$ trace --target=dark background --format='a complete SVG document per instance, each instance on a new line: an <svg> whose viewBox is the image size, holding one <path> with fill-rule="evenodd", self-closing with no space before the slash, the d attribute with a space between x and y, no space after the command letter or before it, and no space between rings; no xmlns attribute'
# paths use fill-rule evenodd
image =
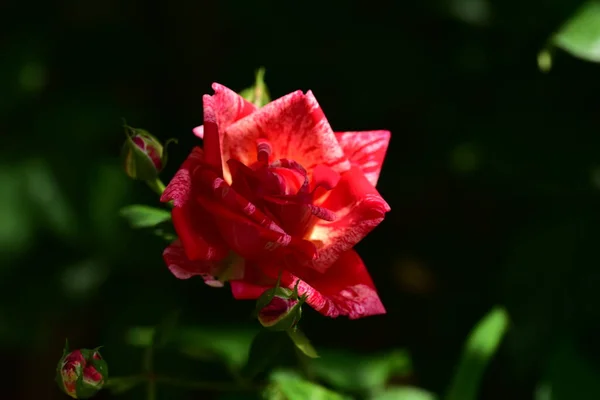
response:
<svg viewBox="0 0 600 400"><path fill-rule="evenodd" d="M413 384L441 394L447 387L468 331L494 304L506 305L513 323L484 378L480 399L532 399L537 386L544 382L553 387L553 399L600 398L594 383L600 376L599 322L600 164L599 108L600 66L557 53L550 74L538 70L535 57L553 31L573 12L579 2L556 1L474 0L333 2L263 1L71 1L12 1L0 3L0 249L0 362L4 365L2 399L65 399L51 380L66 336L76 348L102 345L113 376L137 372L140 350L129 348L123 336L129 326L155 324L170 310L180 308L186 324L256 326L249 316L253 303L233 301L229 290L205 287L200 278L180 282L169 273L160 256L165 242L148 232L130 230L117 214L120 207L135 202L159 205L156 197L144 184L127 179L117 158L124 138L121 119L160 138L179 137L179 144L170 147L170 163L162 176L167 181L197 141L190 130L202 122L202 97L215 81L238 91L252 84L255 69L266 66L266 82L274 98L298 89L313 90L335 131L391 129L392 139L378 188L393 209L384 222L357 247L372 273L389 314L357 321L327 319L307 309L302 326L317 348L339 347L368 352L407 347L414 362ZM144 395L140 390L124 398Z"/></svg>

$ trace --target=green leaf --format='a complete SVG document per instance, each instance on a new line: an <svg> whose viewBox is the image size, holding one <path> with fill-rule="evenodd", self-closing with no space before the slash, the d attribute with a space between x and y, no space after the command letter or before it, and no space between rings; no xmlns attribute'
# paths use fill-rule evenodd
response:
<svg viewBox="0 0 600 400"><path fill-rule="evenodd" d="M257 330L251 329L236 328L236 329L212 327L185 327L179 326L174 329L171 335L167 336L164 346L175 350L188 357L205 360L218 360L230 366L241 367L246 362L250 345ZM145 348L151 346L155 329L150 327L134 327L127 332L126 341L131 345Z"/></svg>
<svg viewBox="0 0 600 400"><path fill-rule="evenodd" d="M289 341L285 332L261 330L254 338L249 349L247 362L242 372L244 376L249 379L253 379L273 365L278 361L278 357L283 353L287 345L289 345Z"/></svg>
<svg viewBox="0 0 600 400"><path fill-rule="evenodd" d="M565 22L556 34L552 38L552 43L556 46L566 51L574 56L589 61L600 62L600 1L596 0L592 0L583 4L571 18Z"/></svg>
<svg viewBox="0 0 600 400"><path fill-rule="evenodd" d="M411 358L405 350L396 349L377 355L363 355L337 351L324 351L321 358L313 361L313 372L323 381L336 388L346 391L371 391L383 389L391 377L404 377L409 375L412 371Z"/></svg>
<svg viewBox="0 0 600 400"><path fill-rule="evenodd" d="M264 397L269 400L304 400L308 399L315 400L343 400L348 398L343 396L324 387L305 380L296 374L288 371L279 370L274 372L271 376L271 384L265 392Z"/></svg>
<svg viewBox="0 0 600 400"><path fill-rule="evenodd" d="M134 376L132 377L112 378L108 380L107 384L105 386L113 395L117 395L122 394L132 389L141 383L145 382L145 378L142 376Z"/></svg>
<svg viewBox="0 0 600 400"><path fill-rule="evenodd" d="M462 356L455 374L446 396L446 400L473 400L477 399L478 388L484 371L489 361L496 351L509 325L509 318L505 309L501 307L495 307L481 320L478 323L471 332L467 340L463 349Z"/></svg>
<svg viewBox="0 0 600 400"><path fill-rule="evenodd" d="M130 205L122 208L120 211L120 215L126 219L127 219L132 228L143 228L152 227L171 219L171 213L167 210L157 208L144 205Z"/></svg>
<svg viewBox="0 0 600 400"><path fill-rule="evenodd" d="M311 358L317 358L319 357L316 350L312 345L310 341L302 331L298 328L294 329L288 329L287 332L289 337L292 341L298 350L300 350L302 353Z"/></svg>
<svg viewBox="0 0 600 400"><path fill-rule="evenodd" d="M397 386L395 387L391 387L377 393L370 397L370 400L436 400L436 396L432 393L422 389L414 387L408 386Z"/></svg>

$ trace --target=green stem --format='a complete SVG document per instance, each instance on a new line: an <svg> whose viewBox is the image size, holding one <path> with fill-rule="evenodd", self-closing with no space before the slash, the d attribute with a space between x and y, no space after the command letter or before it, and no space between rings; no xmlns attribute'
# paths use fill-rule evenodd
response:
<svg viewBox="0 0 600 400"><path fill-rule="evenodd" d="M148 391L148 399L156 399L156 384L163 384L167 386L215 392L232 392L255 391L260 390L262 386L251 385L247 384L230 382L216 382L196 381L183 379L172 377L155 375L150 372L145 374L122 377L111 377L105 386L107 388L115 387L124 382L140 383L146 381L150 390L150 384L152 384L153 389Z"/></svg>
<svg viewBox="0 0 600 400"><path fill-rule="evenodd" d="M253 386L241 385L229 382L211 382L195 381L163 376L156 376L156 382L167 385L184 388L219 392L242 391L253 391L258 389Z"/></svg>
<svg viewBox="0 0 600 400"><path fill-rule="evenodd" d="M160 178L155 179L157 180L151 181L146 181L146 182L150 188L160 196L164 192L165 188L165 187L164 183L160 180Z"/></svg>
<svg viewBox="0 0 600 400"><path fill-rule="evenodd" d="M146 349L144 356L143 365L143 370L147 375L147 400L156 400L156 380L153 374L153 366L154 350L154 346L151 346Z"/></svg>

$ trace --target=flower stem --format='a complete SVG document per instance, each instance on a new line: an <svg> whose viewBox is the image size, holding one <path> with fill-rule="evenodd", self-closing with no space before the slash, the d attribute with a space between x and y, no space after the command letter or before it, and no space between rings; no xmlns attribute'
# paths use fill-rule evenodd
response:
<svg viewBox="0 0 600 400"><path fill-rule="evenodd" d="M151 373L145 373L145 374L121 377L111 377L105 387L110 388L114 388L121 385L125 382L131 382L130 388L134 387L136 383L140 383L146 380L147 386L147 399L156 400L156 388L157 384L162 384L166 386L171 386L175 387L216 392L233 392L256 391L262 389L262 386L249 384L230 382L219 382L197 381L178 378L174 377L155 375Z"/></svg>
<svg viewBox="0 0 600 400"><path fill-rule="evenodd" d="M146 374L147 382L147 400L156 400L156 379L154 375L153 370L154 346L149 346L146 350L144 355L143 364L143 370Z"/></svg>
<svg viewBox="0 0 600 400"><path fill-rule="evenodd" d="M157 180L151 181L146 181L146 182L150 188L160 196L161 196L165 189L165 185L164 184L160 179L160 178L155 179Z"/></svg>
<svg viewBox="0 0 600 400"><path fill-rule="evenodd" d="M156 376L156 382L171 386L185 388L218 392L235 391L252 391L257 390L257 387L236 384L229 382L208 382L187 380L183 379L163 376Z"/></svg>

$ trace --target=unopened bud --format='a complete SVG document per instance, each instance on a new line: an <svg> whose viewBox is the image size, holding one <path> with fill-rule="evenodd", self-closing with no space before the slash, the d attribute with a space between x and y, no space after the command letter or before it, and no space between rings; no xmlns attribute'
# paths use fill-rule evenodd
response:
<svg viewBox="0 0 600 400"><path fill-rule="evenodd" d="M298 296L297 284L294 290L279 287L279 281L276 286L264 292L262 296L257 300L256 309L258 319L262 326L271 330L279 331L283 331L295 328L301 317L302 311L301 307L306 298Z"/></svg>
<svg viewBox="0 0 600 400"><path fill-rule="evenodd" d="M57 369L57 381L60 387L66 394L75 399L86 399L95 395L103 386L107 382L108 372L107 365L97 350L81 349L64 354L59 363Z"/></svg>
<svg viewBox="0 0 600 400"><path fill-rule="evenodd" d="M127 135L127 139L124 145L122 154L125 171L130 178L147 181L151 181L155 180L164 167L166 160L163 153L163 146L159 140L145 130L132 128L125 125Z"/></svg>

